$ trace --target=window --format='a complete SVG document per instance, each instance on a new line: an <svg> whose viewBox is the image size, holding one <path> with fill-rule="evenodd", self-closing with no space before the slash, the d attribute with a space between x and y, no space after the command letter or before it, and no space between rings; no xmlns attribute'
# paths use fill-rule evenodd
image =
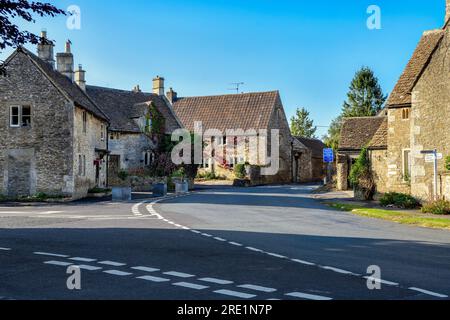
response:
<svg viewBox="0 0 450 320"><path fill-rule="evenodd" d="M104 141L105 139L105 132L104 125L101 125L101 132L100 137L101 135L101 140Z"/></svg>
<svg viewBox="0 0 450 320"><path fill-rule="evenodd" d="M410 110L408 108L404 108L403 110L402 108L402 119L404 120L408 120L410 117Z"/></svg>
<svg viewBox="0 0 450 320"><path fill-rule="evenodd" d="M83 111L82 115L83 129L83 133L86 133L87 131L87 112L85 111Z"/></svg>
<svg viewBox="0 0 450 320"><path fill-rule="evenodd" d="M86 157L87 156L83 155L83 165L82 176L86 176Z"/></svg>
<svg viewBox="0 0 450 320"><path fill-rule="evenodd" d="M10 126L13 127L27 127L31 126L31 107L29 106L11 106L10 109Z"/></svg>
<svg viewBox="0 0 450 320"><path fill-rule="evenodd" d="M154 160L154 156L153 152L149 151L145 152L144 153L144 165L147 166L151 166L153 164Z"/></svg>
<svg viewBox="0 0 450 320"><path fill-rule="evenodd" d="M78 158L78 175L81 176L82 176L83 172L83 165L82 160L83 162L82 157L82 155L79 155Z"/></svg>
<svg viewBox="0 0 450 320"><path fill-rule="evenodd" d="M409 180L411 176L411 152L409 149L405 149L404 151L403 149L403 177L405 181L409 181Z"/></svg>

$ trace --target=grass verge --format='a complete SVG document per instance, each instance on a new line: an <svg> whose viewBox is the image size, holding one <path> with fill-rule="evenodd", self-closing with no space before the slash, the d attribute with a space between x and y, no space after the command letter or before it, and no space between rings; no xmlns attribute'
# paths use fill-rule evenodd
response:
<svg viewBox="0 0 450 320"><path fill-rule="evenodd" d="M376 208L368 208L356 205L336 203L327 203L328 206L342 211L346 211L359 216L392 221L397 223L428 228L441 229L450 230L450 219L446 218L430 217L420 216L422 215L412 212L401 212Z"/></svg>

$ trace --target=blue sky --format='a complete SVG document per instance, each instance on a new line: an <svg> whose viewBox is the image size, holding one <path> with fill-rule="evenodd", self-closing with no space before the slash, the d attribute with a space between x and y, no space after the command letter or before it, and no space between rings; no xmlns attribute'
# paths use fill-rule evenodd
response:
<svg viewBox="0 0 450 320"><path fill-rule="evenodd" d="M128 1L104 0L61 0L52 2L64 9L73 4L80 6L82 23L81 30L66 29L66 17L38 19L36 25L27 25L29 30L37 32L44 28L48 31L49 37L57 42L56 51L63 51L65 39L71 39L76 64L82 63L87 72L88 84L130 89L138 83L145 91L151 90L151 79L157 75L165 76L167 87L172 87L182 96L193 96L232 93L230 82L246 82L242 89L246 92L255 91L280 90L288 117L292 116L297 107L307 107L318 126L327 126L340 111L350 82L356 70L364 65L373 68L385 92L391 91L413 51L423 31L443 27L446 0L348 0L344 1L326 0L319 1L219 0L132 0ZM381 8L382 30L370 30L366 27L367 7L373 3ZM3 60L11 51L0 53ZM320 128L319 136L326 132L326 128Z"/></svg>

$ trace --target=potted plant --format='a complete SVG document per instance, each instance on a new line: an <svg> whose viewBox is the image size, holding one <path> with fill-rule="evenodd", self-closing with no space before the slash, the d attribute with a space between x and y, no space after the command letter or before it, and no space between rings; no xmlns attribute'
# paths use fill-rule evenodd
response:
<svg viewBox="0 0 450 320"><path fill-rule="evenodd" d="M120 181L120 183L112 188L112 197L113 201L131 201L131 197L132 191L130 184L127 182L128 176L129 176L127 172L123 170L122 170L118 173L118 177Z"/></svg>
<svg viewBox="0 0 450 320"><path fill-rule="evenodd" d="M173 181L175 185L175 193L178 194L183 193L187 193L189 190L189 184L186 178L186 171L184 167L181 167L179 170L175 171L172 175Z"/></svg>

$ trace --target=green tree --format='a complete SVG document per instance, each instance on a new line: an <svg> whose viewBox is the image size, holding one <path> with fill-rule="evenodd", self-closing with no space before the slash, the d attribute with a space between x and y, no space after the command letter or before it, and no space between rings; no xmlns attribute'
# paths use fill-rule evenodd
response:
<svg viewBox="0 0 450 320"><path fill-rule="evenodd" d="M317 126L314 126L314 121L310 117L310 112L303 108L298 108L296 111L296 115L291 118L291 129L292 135L301 137L314 138L317 130Z"/></svg>
<svg viewBox="0 0 450 320"><path fill-rule="evenodd" d="M14 48L29 43L36 44L41 41L48 41L26 30L21 30L18 23L21 19L22 21L34 23L33 14L41 17L46 16L54 17L61 14L65 15L66 12L48 3L44 3L24 0L0 0L0 51L8 47L12 47ZM0 60L0 75L5 75L5 70Z"/></svg>
<svg viewBox="0 0 450 320"><path fill-rule="evenodd" d="M387 97L382 90L378 79L370 68L366 67L362 67L359 71L357 71L350 85L348 94L347 95L347 101L344 102L341 113L337 118L333 120L328 131L328 135L324 139L325 143L330 147L337 150L339 146L341 129L344 118L356 117L373 116L377 115L382 110Z"/></svg>

